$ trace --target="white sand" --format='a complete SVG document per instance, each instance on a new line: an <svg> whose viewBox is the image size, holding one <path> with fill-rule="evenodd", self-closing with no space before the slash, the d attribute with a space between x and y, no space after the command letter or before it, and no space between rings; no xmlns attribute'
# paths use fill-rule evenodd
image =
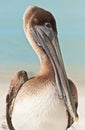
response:
<svg viewBox="0 0 85 130"><path fill-rule="evenodd" d="M79 121L78 122L73 124L73 126L68 130L85 130L85 110L84 112L85 108L85 83L81 84L82 83L78 83L75 85L79 87L76 88L78 89L79 99L79 105L78 109L79 117ZM0 81L0 130L7 130L7 126L5 116L5 102L6 96L9 86L9 80L7 81L3 79L1 80Z"/></svg>
<svg viewBox="0 0 85 130"><path fill-rule="evenodd" d="M8 91L9 87L9 80L5 79L1 78L3 79L0 79L0 130L7 130L7 126L5 117L5 113L6 109L5 110L6 106L5 103L6 99L6 95Z"/></svg>

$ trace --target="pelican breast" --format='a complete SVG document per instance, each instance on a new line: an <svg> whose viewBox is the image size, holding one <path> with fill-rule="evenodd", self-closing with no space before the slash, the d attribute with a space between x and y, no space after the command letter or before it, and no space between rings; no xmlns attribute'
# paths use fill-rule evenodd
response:
<svg viewBox="0 0 85 130"><path fill-rule="evenodd" d="M13 111L12 118L13 125L14 125L16 130L21 130L25 129L34 130L55 130L57 129L62 130L66 129L68 120L65 106L63 104L62 99L61 102L58 98L58 94L54 83L50 81L45 80L44 82L39 81L39 79L37 80L33 79L29 81L24 84L22 89L18 94ZM40 83L37 84L34 82L38 81L41 83L39 84ZM26 90L26 85L28 86ZM43 87L40 89L41 85ZM24 91L24 96L23 94ZM62 126L61 124L62 121ZM34 85L35 83L35 87ZM31 86L31 90L30 88ZM36 88L37 86L37 90Z"/></svg>

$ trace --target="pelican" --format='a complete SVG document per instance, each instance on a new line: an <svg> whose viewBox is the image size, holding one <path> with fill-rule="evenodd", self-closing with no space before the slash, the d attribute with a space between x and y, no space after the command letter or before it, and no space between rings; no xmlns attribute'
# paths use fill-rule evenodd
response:
<svg viewBox="0 0 85 130"><path fill-rule="evenodd" d="M23 20L24 25L24 29L26 36L30 43L33 49L34 49L40 60L40 71L34 78L28 79L26 72L23 76L23 80L24 79L22 83L20 82L21 80L18 76L19 72L16 77L12 80L15 82L16 80L14 79L17 79L17 84L19 81L19 85L14 85L18 87L11 86L10 93L7 99L7 118L8 126L10 130L67 130L73 123L75 121L78 119L77 109L78 105L78 97L77 90L74 83L69 79L67 77L62 57L59 45L56 24L54 17L51 13L39 7L33 6L26 10ZM14 92L13 90L14 87Z"/></svg>

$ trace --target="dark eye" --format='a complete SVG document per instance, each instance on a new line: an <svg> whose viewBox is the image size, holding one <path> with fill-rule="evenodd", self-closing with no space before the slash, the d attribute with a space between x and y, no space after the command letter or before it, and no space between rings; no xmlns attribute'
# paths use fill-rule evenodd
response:
<svg viewBox="0 0 85 130"><path fill-rule="evenodd" d="M45 23L45 25L47 28L51 28L51 24L49 23Z"/></svg>

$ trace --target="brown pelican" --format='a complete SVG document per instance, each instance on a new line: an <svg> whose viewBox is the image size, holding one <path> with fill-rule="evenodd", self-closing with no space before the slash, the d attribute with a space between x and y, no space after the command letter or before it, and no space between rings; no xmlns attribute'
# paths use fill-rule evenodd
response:
<svg viewBox="0 0 85 130"><path fill-rule="evenodd" d="M77 90L73 82L67 78L61 54L59 45L58 40L56 25L55 19L51 13L45 10L38 7L33 6L26 10L25 14L24 15L24 29L26 36L30 43L33 48L39 57L40 61L40 71L37 76L29 80L28 81L26 77L26 82L20 85L21 87L12 87L10 94L10 99L8 95L7 101L7 105L9 103L7 107L7 119L10 120L8 124L10 130L61 130L65 130L70 127L73 123L78 117L77 111L78 99ZM12 127L10 127L10 123L11 122ZM13 104L12 107L11 107L10 108L11 104ZM12 108L12 112L10 109ZM13 89L14 88L14 91L12 91ZM20 82L20 80L17 81Z"/></svg>

